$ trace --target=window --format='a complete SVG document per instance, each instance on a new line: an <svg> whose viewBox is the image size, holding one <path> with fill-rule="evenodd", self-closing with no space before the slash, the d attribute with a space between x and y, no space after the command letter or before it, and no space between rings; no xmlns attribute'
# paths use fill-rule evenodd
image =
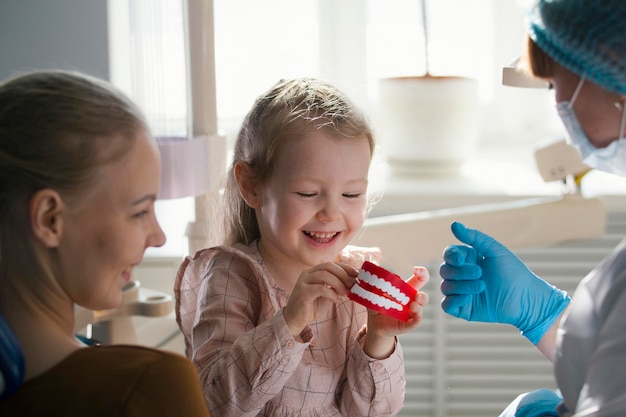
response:
<svg viewBox="0 0 626 417"><path fill-rule="evenodd" d="M364 108L375 125L378 80L384 77L399 75L422 75L425 71L425 51L420 2L412 0L301 0L296 2L288 0L214 0L214 20L218 126L232 144L244 115L257 96L281 78L303 76L319 77L334 83ZM514 89L500 86L500 68L520 52L523 38L523 15L517 0L427 0L429 72L438 75L457 75L476 78L479 84L479 136L482 144L512 143L529 153L537 142L563 135L549 93L544 91ZM184 50L184 9L182 0L110 0L112 81L126 90L146 111L155 135L187 135L186 72ZM193 217L193 198L158 201L158 214L169 240L163 248L149 249L148 254L161 256L185 254L185 226Z"/></svg>

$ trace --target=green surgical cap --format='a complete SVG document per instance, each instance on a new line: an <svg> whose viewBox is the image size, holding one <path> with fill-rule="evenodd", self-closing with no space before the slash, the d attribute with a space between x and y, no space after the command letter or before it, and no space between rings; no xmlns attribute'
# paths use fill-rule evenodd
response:
<svg viewBox="0 0 626 417"><path fill-rule="evenodd" d="M528 12L529 36L539 47L561 65L571 71L594 82L609 91L626 95L626 0L534 0Z"/></svg>

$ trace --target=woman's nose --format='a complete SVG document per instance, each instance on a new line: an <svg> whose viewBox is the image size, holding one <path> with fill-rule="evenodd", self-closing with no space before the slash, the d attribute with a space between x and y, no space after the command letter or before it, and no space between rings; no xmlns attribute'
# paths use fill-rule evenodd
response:
<svg viewBox="0 0 626 417"><path fill-rule="evenodd" d="M164 245L166 241L166 237L160 225L156 219L154 219L153 229L148 236L147 242L147 246L154 247L160 247Z"/></svg>

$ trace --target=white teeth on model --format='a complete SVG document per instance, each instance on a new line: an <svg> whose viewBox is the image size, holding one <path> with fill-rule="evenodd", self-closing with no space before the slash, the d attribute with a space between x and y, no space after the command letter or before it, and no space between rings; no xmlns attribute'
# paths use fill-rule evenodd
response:
<svg viewBox="0 0 626 417"><path fill-rule="evenodd" d="M369 301L373 304L382 307L386 309L395 309L399 311L404 311L401 305L386 298L373 293L368 291L357 285L354 285L351 291L355 294Z"/></svg>
<svg viewBox="0 0 626 417"><path fill-rule="evenodd" d="M410 301L409 297L405 294L399 289L395 287L390 283L379 277L370 273L370 272L363 270L359 271L359 279L360 279L388 294L392 296L396 300L403 305L407 305Z"/></svg>

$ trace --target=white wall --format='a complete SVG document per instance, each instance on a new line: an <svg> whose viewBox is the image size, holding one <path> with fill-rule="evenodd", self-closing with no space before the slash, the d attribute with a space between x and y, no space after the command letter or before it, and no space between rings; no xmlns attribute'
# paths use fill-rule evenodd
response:
<svg viewBox="0 0 626 417"><path fill-rule="evenodd" d="M104 79L109 79L109 68L107 30L107 0L0 0L0 81L18 72L37 69L54 68L77 70Z"/></svg>

